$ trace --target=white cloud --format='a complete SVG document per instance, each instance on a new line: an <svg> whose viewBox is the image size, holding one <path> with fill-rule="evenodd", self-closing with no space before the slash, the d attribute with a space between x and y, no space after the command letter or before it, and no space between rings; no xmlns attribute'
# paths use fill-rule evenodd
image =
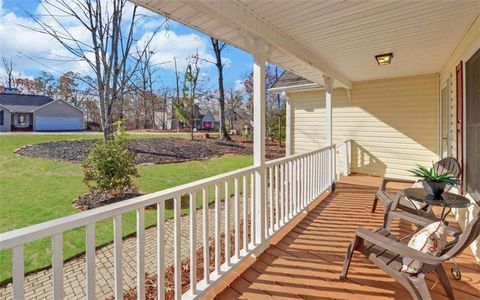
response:
<svg viewBox="0 0 480 300"><path fill-rule="evenodd" d="M32 30L32 28L38 28L38 25L28 16L23 17L15 15L13 12L9 12L4 9L0 0L0 55L13 61L15 70L20 73L24 74L30 71L37 71L41 70L51 72L59 71L64 72L71 70L85 74L91 71L85 62L76 61L72 61L73 57L66 49L51 37L45 34ZM88 31L80 25L68 21L68 30L78 39L82 41L88 41ZM37 13L42 10L37 7Z"/></svg>
<svg viewBox="0 0 480 300"><path fill-rule="evenodd" d="M9 12L2 5L4 1L0 0L0 55L13 60L16 71L24 75L32 74L41 71L46 71L57 75L61 72L74 71L84 75L92 75L92 70L86 62L71 60L76 58L50 36L35 31L30 28L38 28L38 26L30 17L17 15L13 12ZM201 58L212 62L216 59L211 52L210 40L202 35L193 33L180 34L173 31L175 22L170 21L169 30L163 30L154 37L150 45L150 49L154 50L153 63L164 69L174 70L173 58L176 58L179 72L183 72L187 65L189 56L197 52ZM137 36L138 46L142 47L149 38L153 29L163 22L164 18L143 8L138 8L142 19L137 28L138 32ZM90 45L90 33L77 21L70 18L62 18L68 31L76 38L85 43ZM202 61L200 65L202 70L202 78L207 78L208 70L214 70L213 64ZM133 5L129 3L124 16L125 20L129 19ZM34 13L40 15L45 14L44 8L39 4ZM225 68L228 68L231 62L228 57L223 57ZM54 23L44 17L44 21L54 24Z"/></svg>
<svg viewBox="0 0 480 300"><path fill-rule="evenodd" d="M150 44L150 48L154 53L152 58L152 62L162 68L174 70L174 58L176 58L178 70L181 71L185 70L188 63L188 58L198 52L199 57L203 59L200 63L200 68L212 68L214 65L205 61L215 62L215 58L209 51L210 46L209 41L194 33L180 35L172 31L162 30L152 40ZM138 42L139 47L146 44L151 35L150 33L146 33ZM227 64L231 61L227 58L223 58Z"/></svg>

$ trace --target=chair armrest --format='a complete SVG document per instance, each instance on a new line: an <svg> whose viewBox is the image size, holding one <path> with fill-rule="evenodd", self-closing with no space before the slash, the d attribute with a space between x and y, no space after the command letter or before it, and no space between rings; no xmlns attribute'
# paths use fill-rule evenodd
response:
<svg viewBox="0 0 480 300"><path fill-rule="evenodd" d="M380 234L376 233L361 227L357 229L356 235L361 238L385 249L401 256L402 257L407 257L432 265L436 265L442 263L443 259L442 258L429 255L425 254L406 245L388 238Z"/></svg>
<svg viewBox="0 0 480 300"><path fill-rule="evenodd" d="M438 221L436 221L414 214L407 212L395 210L390 212L390 215L392 219L394 218L398 218L405 221L424 227ZM456 231L448 228L446 230L448 235L453 236L454 236L460 233ZM440 219L437 220L440 221Z"/></svg>
<svg viewBox="0 0 480 300"><path fill-rule="evenodd" d="M382 191L386 191L387 184L392 182L403 183L415 183L415 181L404 179L400 179L384 177L382 179L382 183L379 190Z"/></svg>

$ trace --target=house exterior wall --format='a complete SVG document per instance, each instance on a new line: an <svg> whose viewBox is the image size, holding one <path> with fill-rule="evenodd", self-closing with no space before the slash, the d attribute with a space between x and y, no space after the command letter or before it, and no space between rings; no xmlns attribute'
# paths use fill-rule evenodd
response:
<svg viewBox="0 0 480 300"><path fill-rule="evenodd" d="M464 64L480 47L480 14L479 14L455 49L455 50L445 64L440 73L440 82L443 83L450 79L450 106L451 112L450 133L452 137L450 146L453 156L457 156L456 137L456 117L457 113L456 109L457 105L456 100L456 67L462 60ZM453 211L461 227L464 228L480 210L479 206L473 200L472 196L467 193L466 196L471 199L473 204L468 208L455 210ZM480 263L480 238L472 244L472 250L478 262ZM468 159L464 162L468 165Z"/></svg>
<svg viewBox="0 0 480 300"><path fill-rule="evenodd" d="M76 117L81 118L82 124L83 129L83 112L62 101L55 101L55 102L40 108L34 111L33 125L33 129L36 130L36 117L51 117L70 118L74 118Z"/></svg>
<svg viewBox="0 0 480 300"><path fill-rule="evenodd" d="M11 112L2 106L0 106L0 111L3 111L4 116L4 120L3 125L0 125L0 132L7 132L11 131Z"/></svg>
<svg viewBox="0 0 480 300"><path fill-rule="evenodd" d="M350 100L345 89L334 89L333 94L333 142L338 143L348 139L352 139L352 171L367 174L400 178L411 178L408 170L419 164L427 165L438 159L437 151L438 145L437 131L438 123L438 78L436 74L392 79L358 82L354 83ZM294 92L288 94L292 108L292 153L301 153L316 149L325 145L325 93L323 89L314 91Z"/></svg>

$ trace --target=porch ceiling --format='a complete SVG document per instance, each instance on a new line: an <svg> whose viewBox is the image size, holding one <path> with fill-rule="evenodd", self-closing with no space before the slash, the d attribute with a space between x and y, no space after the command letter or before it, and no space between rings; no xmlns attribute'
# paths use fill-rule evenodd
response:
<svg viewBox="0 0 480 300"><path fill-rule="evenodd" d="M248 51L245 46L245 34L252 36L259 36L267 40L273 47L269 61L315 82L322 84L325 73L335 78L337 86L351 87L351 81L356 81L406 76L439 72L442 67L480 10L480 0L444 1L412 1L407 4L402 1L317 1L299 0L295 1L249 0L214 1L176 1L132 0L136 3ZM394 57L391 65L379 67L375 61L374 55L393 51Z"/></svg>

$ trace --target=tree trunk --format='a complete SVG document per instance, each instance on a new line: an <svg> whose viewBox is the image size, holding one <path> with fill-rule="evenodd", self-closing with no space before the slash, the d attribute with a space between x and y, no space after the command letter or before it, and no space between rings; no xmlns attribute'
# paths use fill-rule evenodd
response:
<svg viewBox="0 0 480 300"><path fill-rule="evenodd" d="M216 59L216 65L218 72L219 99L220 115L220 126L219 130L220 134L220 139L225 140L231 140L231 139L226 129L225 122L225 97L223 79L223 67L221 55L221 52L224 46L225 45L219 45L219 41L217 39L211 38L213 48L215 53Z"/></svg>

